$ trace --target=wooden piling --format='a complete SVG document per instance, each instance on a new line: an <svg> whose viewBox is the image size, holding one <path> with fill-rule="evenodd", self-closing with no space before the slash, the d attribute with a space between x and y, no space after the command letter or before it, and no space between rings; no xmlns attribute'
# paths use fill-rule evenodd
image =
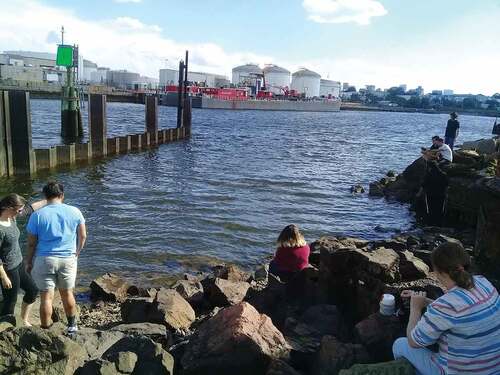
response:
<svg viewBox="0 0 500 375"><path fill-rule="evenodd" d="M8 176L8 167L7 150L5 122L4 109L4 92L0 90L0 176Z"/></svg>
<svg viewBox="0 0 500 375"><path fill-rule="evenodd" d="M108 138L107 141L107 154L108 156L115 155L119 154L119 148L120 146L119 141L119 137L114 137L112 138Z"/></svg>
<svg viewBox="0 0 500 375"><path fill-rule="evenodd" d="M88 104L89 134L93 157L107 156L107 133L106 110L106 95L96 94L89 94Z"/></svg>
<svg viewBox="0 0 500 375"><path fill-rule="evenodd" d="M91 160L92 158L92 151L91 144L89 143L79 143L75 144L75 158L77 162L87 162Z"/></svg>
<svg viewBox="0 0 500 375"><path fill-rule="evenodd" d="M158 130L158 100L156 96L145 96L145 116L146 132L151 133L156 133Z"/></svg>
<svg viewBox="0 0 500 375"><path fill-rule="evenodd" d="M5 138L6 143L8 175L21 174L34 174L36 170L34 154L32 150L31 116L29 92L16 90L14 91L7 91L3 98L4 108Z"/></svg>
<svg viewBox="0 0 500 375"><path fill-rule="evenodd" d="M60 145L56 146L57 160L57 165L60 166L74 165L76 160L75 151L75 144L72 144L68 145Z"/></svg>
<svg viewBox="0 0 500 375"><path fill-rule="evenodd" d="M119 137L119 153L121 154L125 154L130 152L131 148L131 136L129 135L125 136L123 136Z"/></svg>
<svg viewBox="0 0 500 375"><path fill-rule="evenodd" d="M130 138L131 145L130 149L136 151L140 151L142 148L142 140L143 134L133 134L135 135L131 135Z"/></svg>

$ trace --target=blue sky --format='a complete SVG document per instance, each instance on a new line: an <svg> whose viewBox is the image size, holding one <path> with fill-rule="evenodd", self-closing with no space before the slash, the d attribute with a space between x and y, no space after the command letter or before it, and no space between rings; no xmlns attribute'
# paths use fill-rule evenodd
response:
<svg viewBox="0 0 500 375"><path fill-rule="evenodd" d="M51 50L61 22L66 26L68 40L80 44L83 55L101 65L138 71L144 75L156 76L159 68L176 62L186 47L190 49L194 68L228 75L234 65L251 61L262 64L275 63L292 70L304 65L332 79L351 82L357 85L374 84L385 88L405 82L412 87L421 84L428 90L449 88L461 92L482 92L488 94L500 91L500 45L498 34L500 19L500 0L421 0L417 1L385 0L199 0L182 1L136 0L92 0L73 2L53 0L7 0L0 16L0 50L22 49ZM16 25L18 36L12 37L12 25ZM13 23L15 19L30 21Z"/></svg>

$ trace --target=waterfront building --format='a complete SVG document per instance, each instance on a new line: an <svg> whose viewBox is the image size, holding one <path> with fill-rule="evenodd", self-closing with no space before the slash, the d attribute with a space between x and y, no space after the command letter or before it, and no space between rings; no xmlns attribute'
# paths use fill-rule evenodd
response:
<svg viewBox="0 0 500 375"><path fill-rule="evenodd" d="M275 94L284 94L284 89L289 88L290 84L290 71L284 68L280 67L276 65L269 64L264 67L263 72L265 78L267 90Z"/></svg>
<svg viewBox="0 0 500 375"><path fill-rule="evenodd" d="M106 67L99 67L95 70L97 71L92 71L90 75L90 80L92 83L105 84L107 81L107 76L108 72L110 69Z"/></svg>
<svg viewBox="0 0 500 375"><path fill-rule="evenodd" d="M405 92L407 91L407 85L405 84L400 84L399 87L400 88Z"/></svg>
<svg viewBox="0 0 500 375"><path fill-rule="evenodd" d="M231 84L226 76L210 73L188 71L188 81L199 86L212 87L227 87ZM179 80L179 75L178 70L174 69L160 69L159 74L159 85L162 87L172 85L177 85Z"/></svg>
<svg viewBox="0 0 500 375"><path fill-rule="evenodd" d="M342 91L347 91L349 87L350 87L348 82L344 82L342 85Z"/></svg>
<svg viewBox="0 0 500 375"><path fill-rule="evenodd" d="M317 73L312 71L305 68L301 68L296 72L292 74L291 89L296 91L301 94L305 95L305 97L320 97L320 82L321 76Z"/></svg>
<svg viewBox="0 0 500 375"><path fill-rule="evenodd" d="M366 85L366 89L368 93L374 93L376 89L375 85Z"/></svg>
<svg viewBox="0 0 500 375"><path fill-rule="evenodd" d="M321 79L320 82L320 96L325 97L329 97L329 96L333 97L338 98L340 97L340 93L341 83L337 81L329 80L325 79Z"/></svg>
<svg viewBox="0 0 500 375"><path fill-rule="evenodd" d="M444 89L442 93L445 96L450 96L454 95L454 91L449 89Z"/></svg>
<svg viewBox="0 0 500 375"><path fill-rule="evenodd" d="M260 78L263 73L262 69L256 64L249 63L244 65L238 66L232 69L232 77L231 81L234 86L248 86L248 87L260 85L262 83ZM259 84L256 83L259 82Z"/></svg>
<svg viewBox="0 0 500 375"><path fill-rule="evenodd" d="M96 73L98 68L97 64L91 61L84 59L83 58L81 64L79 64L79 77L78 77L80 82L91 82L92 80L92 73Z"/></svg>
<svg viewBox="0 0 500 375"><path fill-rule="evenodd" d="M125 70L109 70L106 77L107 83L110 86L123 89L132 89L135 82L139 81L140 77L139 73L132 72Z"/></svg>

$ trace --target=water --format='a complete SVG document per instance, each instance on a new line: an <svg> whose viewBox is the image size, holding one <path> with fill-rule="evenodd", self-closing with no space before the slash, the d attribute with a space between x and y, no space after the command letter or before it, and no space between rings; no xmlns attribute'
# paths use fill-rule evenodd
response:
<svg viewBox="0 0 500 375"><path fill-rule="evenodd" d="M327 234L345 234L370 239L388 237L398 230L405 230L413 225L413 219L404 205L362 195L351 195L349 187L359 183L366 187L389 169L400 171L419 156L420 146L428 146L432 135L443 133L448 115L343 111L338 113L303 113L246 111L194 110L192 139L164 145L154 150L117 157L82 168L41 175L32 180L14 179L0 183L0 193L13 191L35 196L49 177L65 183L67 203L77 205L86 216L89 234L88 243L80 260L80 285L87 285L92 278L105 272L117 272L140 280L156 277L160 274L202 269L222 259L247 267L252 267L274 253L274 243L281 229L289 223L299 224L309 242ZM32 100L33 143L36 148L59 144L59 101ZM142 132L144 127L144 105L108 103L108 134L113 136ZM492 118L460 116L462 127L459 141L490 136ZM160 128L175 127L175 108L160 107Z"/></svg>

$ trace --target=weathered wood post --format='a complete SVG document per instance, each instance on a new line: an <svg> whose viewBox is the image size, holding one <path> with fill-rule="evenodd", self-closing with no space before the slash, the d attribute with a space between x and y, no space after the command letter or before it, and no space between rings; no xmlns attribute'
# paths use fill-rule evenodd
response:
<svg viewBox="0 0 500 375"><path fill-rule="evenodd" d="M5 126L4 105L4 92L0 90L0 176L4 176L8 175L8 164L6 142L6 130Z"/></svg>
<svg viewBox="0 0 500 375"><path fill-rule="evenodd" d="M35 155L32 148L31 117L29 92L15 90L17 91L8 91L4 93L3 98L6 152L8 175L11 176L15 174L33 174L36 170Z"/></svg>
<svg viewBox="0 0 500 375"><path fill-rule="evenodd" d="M189 97L184 99L183 112L183 120L182 125L185 129L185 136L188 137L190 136L191 128L191 122L192 118L191 109L192 109L191 102L191 97L190 99Z"/></svg>
<svg viewBox="0 0 500 375"><path fill-rule="evenodd" d="M156 96L149 96L149 95L145 97L145 114L146 132L152 134L152 139L156 139L156 136L153 135L158 132L158 100Z"/></svg>
<svg viewBox="0 0 500 375"><path fill-rule="evenodd" d="M96 94L89 94L88 99L89 144L91 142L92 154L95 157L107 156L107 133L106 110L106 95Z"/></svg>

